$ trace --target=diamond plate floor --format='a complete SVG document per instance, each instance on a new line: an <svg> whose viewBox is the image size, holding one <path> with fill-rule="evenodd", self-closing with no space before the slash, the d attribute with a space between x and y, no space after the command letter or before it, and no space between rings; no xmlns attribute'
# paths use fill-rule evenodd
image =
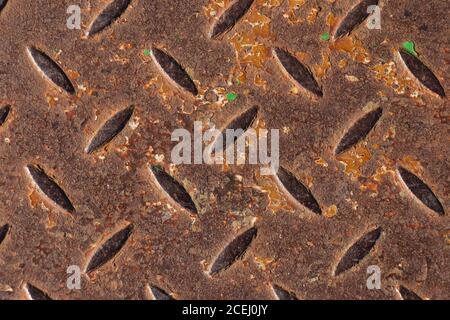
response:
<svg viewBox="0 0 450 320"><path fill-rule="evenodd" d="M400 0L396 1L224 0L114 0L2 0L0 4L0 299L446 299L450 299L450 249L448 131L449 40L445 30L450 9L448 1ZM274 177L261 175L259 165L173 165L171 133L178 127L193 131L195 120L219 128L250 125L256 128L280 129L280 170ZM367 28L365 6L379 3L381 30ZM66 24L70 4L81 7L81 29L69 29ZM378 266L381 273L381 290L367 289L368 266ZM81 289L69 290L67 267L80 266Z"/></svg>

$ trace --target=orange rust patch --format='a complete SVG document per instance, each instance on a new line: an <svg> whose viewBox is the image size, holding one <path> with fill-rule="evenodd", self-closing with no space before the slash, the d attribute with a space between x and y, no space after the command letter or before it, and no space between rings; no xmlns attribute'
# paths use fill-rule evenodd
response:
<svg viewBox="0 0 450 320"><path fill-rule="evenodd" d="M311 59L311 55L307 52L303 52L299 51L292 54L303 63L307 64Z"/></svg>
<svg viewBox="0 0 450 320"><path fill-rule="evenodd" d="M41 202L41 198L36 190L34 190L29 194L29 198L30 204L32 208L36 208L39 204Z"/></svg>
<svg viewBox="0 0 450 320"><path fill-rule="evenodd" d="M218 17L222 12L232 1L230 0L214 0L210 2L210 3L203 7L203 11L206 16L207 17L211 19Z"/></svg>
<svg viewBox="0 0 450 320"><path fill-rule="evenodd" d="M423 173L423 167L419 161L415 159L411 156L406 156L402 159L400 160L400 164L412 172L416 174L420 174Z"/></svg>
<svg viewBox="0 0 450 320"><path fill-rule="evenodd" d="M300 8L302 6L305 4L305 0L288 0L288 7L287 11L283 14L283 17L287 19L289 23L294 24L298 24L303 22L303 20L297 15Z"/></svg>
<svg viewBox="0 0 450 320"><path fill-rule="evenodd" d="M361 169L364 164L371 159L371 154L368 148L364 144L360 143L358 144L342 154L341 154L336 157L340 162L344 164L345 167L344 172L348 175L354 178L357 178L361 176Z"/></svg>
<svg viewBox="0 0 450 320"><path fill-rule="evenodd" d="M272 8L280 6L283 1L284 0L258 0L255 2L259 5L269 8L269 9Z"/></svg>
<svg viewBox="0 0 450 320"><path fill-rule="evenodd" d="M315 76L320 79L324 77L325 76L327 72L331 67L330 59L328 53L322 53L322 62L320 65L316 65L314 66Z"/></svg>
<svg viewBox="0 0 450 320"><path fill-rule="evenodd" d="M266 89L267 81L263 79L262 78L260 74L256 74L254 79L254 83L256 86L260 86L261 87L265 90Z"/></svg>
<svg viewBox="0 0 450 320"><path fill-rule="evenodd" d="M306 176L304 180L307 187L310 188L313 186L313 180L314 180L312 176Z"/></svg>
<svg viewBox="0 0 450 320"><path fill-rule="evenodd" d="M376 193L378 193L378 188L383 180L383 177L391 173L394 177L395 175L395 162L383 156L383 158L382 165L376 169L376 171L372 176L368 177L368 181L361 185L360 188L361 191L370 191Z"/></svg>
<svg viewBox="0 0 450 320"><path fill-rule="evenodd" d="M376 64L376 65L370 68L374 72L376 80L384 82L385 85L389 87L397 94L407 94L413 98L419 98L418 102L424 103L420 97L422 89L420 85L410 77L410 74L406 71L402 71L399 69L394 61L388 61L390 62Z"/></svg>
<svg viewBox="0 0 450 320"><path fill-rule="evenodd" d="M147 90L153 89L152 96L154 96L158 95L162 98L165 103L168 99L176 95L175 91L173 90L171 85L170 85L159 76L156 77L151 79L145 84L144 85L144 89Z"/></svg>
<svg viewBox="0 0 450 320"><path fill-rule="evenodd" d="M397 68L394 62L392 60L391 62L383 63L378 64L370 68L371 70L375 72L375 79L380 81L384 81L385 85L393 89L395 93L400 94L404 94L409 86L413 86L412 80L406 79L400 79L398 76Z"/></svg>
<svg viewBox="0 0 450 320"><path fill-rule="evenodd" d="M228 172L230 171L230 167L225 160L222 165L222 171L224 172Z"/></svg>
<svg viewBox="0 0 450 320"><path fill-rule="evenodd" d="M48 214L47 218L46 225L45 224L46 229L50 229L54 228L57 225L56 220L56 216L51 212L53 211L49 211Z"/></svg>
<svg viewBox="0 0 450 320"><path fill-rule="evenodd" d="M80 76L80 74L76 71L69 69L68 71L67 69L67 74L69 78L74 80L79 78Z"/></svg>
<svg viewBox="0 0 450 320"><path fill-rule="evenodd" d="M133 48L133 44L131 43L122 43L124 44L120 44L119 49L122 50L128 50Z"/></svg>
<svg viewBox="0 0 450 320"><path fill-rule="evenodd" d="M57 105L58 101L59 100L57 96L55 96L48 92L47 91L45 95L47 102L48 106L51 108L55 107Z"/></svg>
<svg viewBox="0 0 450 320"><path fill-rule="evenodd" d="M324 159L320 158L316 160L315 159L315 163L323 167L328 167L328 164Z"/></svg>
<svg viewBox="0 0 450 320"><path fill-rule="evenodd" d="M263 271L267 269L268 266L274 262L274 259L272 258L266 258L258 257L254 257L254 260L258 268L258 269L263 270Z"/></svg>
<svg viewBox="0 0 450 320"><path fill-rule="evenodd" d="M235 34L231 37L230 41L235 50L237 59L239 64L243 64L245 66L250 65L260 69L270 57L270 48L262 43L263 39L268 39L272 37L270 30L270 25L271 19L268 17L260 13L252 7L245 20L251 27L239 34Z"/></svg>
<svg viewBox="0 0 450 320"><path fill-rule="evenodd" d="M280 6L282 2L281 0L256 0L237 27L240 31L231 33L228 37L230 44L234 47L237 62L237 66L233 67L230 73L231 84L238 80L240 84L246 82L247 78L248 67L252 67L258 69L262 69L264 65L271 57L271 49L268 43L272 43L275 37L271 31L271 19L267 16L260 12L262 8L271 9ZM212 1L204 8L204 12L207 17L215 20L232 1ZM262 77L262 73L255 75L255 84L260 86L265 87L265 81Z"/></svg>
<svg viewBox="0 0 450 320"><path fill-rule="evenodd" d="M249 23L253 28L252 33L255 38L260 37L264 38L268 38L271 36L270 25L271 19L268 17L262 14L255 9L256 10L250 10L250 12L246 19L245 19L247 23Z"/></svg>
<svg viewBox="0 0 450 320"><path fill-rule="evenodd" d="M338 210L336 205L333 204L324 211L323 214L326 218L330 218L334 217L337 213Z"/></svg>
<svg viewBox="0 0 450 320"><path fill-rule="evenodd" d="M341 59L338 64L338 67L341 69L345 68L348 64L347 60L343 59Z"/></svg>
<svg viewBox="0 0 450 320"><path fill-rule="evenodd" d="M371 60L370 61L370 56L367 50L362 46L362 42L355 38L350 36L346 36L337 40L329 46L330 49L335 50L342 51L348 53L353 60L364 64L368 64Z"/></svg>
<svg viewBox="0 0 450 320"><path fill-rule="evenodd" d="M316 20L320 11L318 8L313 7L309 13L307 17L307 20L308 24L313 24Z"/></svg>
<svg viewBox="0 0 450 320"><path fill-rule="evenodd" d="M395 126L390 126L387 131L383 136L383 140L385 141L389 140L393 140L395 138L396 134L396 130Z"/></svg>
<svg viewBox="0 0 450 320"><path fill-rule="evenodd" d="M275 213L280 210L284 210L293 211L293 207L289 203L287 199L280 191L276 185L272 176L265 176L261 175L259 170L255 170L255 179L258 184L254 187L264 193L267 193L269 202L268 207L273 213Z"/></svg>
<svg viewBox="0 0 450 320"><path fill-rule="evenodd" d="M46 196L45 196L38 191L34 189L33 189L29 195L28 197L29 197L30 206L35 209L39 206L43 209L48 212L48 218L47 225L53 225L53 223L55 221L50 218L51 211L49 208L51 207L51 200L47 199ZM54 226L52 226L48 228L52 228ZM52 220L53 222L51 223L50 223Z"/></svg>
<svg viewBox="0 0 450 320"><path fill-rule="evenodd" d="M338 21L337 20L335 16L331 12L327 15L326 20L326 25L332 30L334 29Z"/></svg>
<svg viewBox="0 0 450 320"><path fill-rule="evenodd" d="M376 169L376 173L371 177L374 181L379 182L381 182L383 177L384 176L388 174L395 174L395 170L393 168L393 162L389 160L385 159L385 163L387 163L387 167L386 165L382 165L382 166Z"/></svg>
<svg viewBox="0 0 450 320"><path fill-rule="evenodd" d="M236 80L240 82L240 83L244 83L246 81L247 77L246 78L246 73L241 70L238 70L236 78Z"/></svg>
<svg viewBox="0 0 450 320"><path fill-rule="evenodd" d="M371 181L370 181L361 185L360 188L361 191L368 191L366 190L376 193L378 192L378 184L375 183Z"/></svg>

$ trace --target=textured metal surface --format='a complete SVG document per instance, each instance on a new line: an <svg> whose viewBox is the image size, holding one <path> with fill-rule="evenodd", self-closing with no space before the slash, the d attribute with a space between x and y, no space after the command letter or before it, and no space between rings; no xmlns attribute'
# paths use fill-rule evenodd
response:
<svg viewBox="0 0 450 320"><path fill-rule="evenodd" d="M197 0L108 1L102 0L7 0L0 3L0 299L353 299L450 299L449 145L448 140L449 45L446 29L450 9L448 1L380 0L382 30L367 29L357 0L326 1L264 0L247 1L235 6L229 1ZM178 127L193 131L194 120L214 124L218 128L240 125L240 115L257 106L253 127L280 129L280 161L283 177L261 176L257 165L170 165L171 132ZM83 271L81 290L68 290L66 269L75 264ZM73 4L81 6L81 31L66 28L67 8ZM366 289L369 265L380 266L382 287L379 291ZM418 57L404 52L401 48L404 41L414 41ZM237 94L235 101L225 99L229 92ZM320 39L328 31L331 40ZM158 55L147 54L153 48Z"/></svg>

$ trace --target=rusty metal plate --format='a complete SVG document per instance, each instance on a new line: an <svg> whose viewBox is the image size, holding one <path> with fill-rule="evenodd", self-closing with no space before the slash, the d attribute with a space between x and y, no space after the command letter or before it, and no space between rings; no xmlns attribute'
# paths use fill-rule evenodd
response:
<svg viewBox="0 0 450 320"><path fill-rule="evenodd" d="M446 30L449 7L448 1L270 0L149 0L38 0L34 1L0 0L0 299L450 299L449 145L448 140L449 44ZM258 164L173 164L170 157L177 142L170 138L176 128L193 132L196 121L215 128L279 129L279 171L271 175L262 175ZM369 287L372 276L379 276L380 287Z"/></svg>

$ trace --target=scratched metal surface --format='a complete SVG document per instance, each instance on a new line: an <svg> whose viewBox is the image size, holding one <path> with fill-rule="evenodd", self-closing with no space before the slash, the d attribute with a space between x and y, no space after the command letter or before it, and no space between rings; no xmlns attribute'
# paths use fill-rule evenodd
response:
<svg viewBox="0 0 450 320"><path fill-rule="evenodd" d="M196 0L117 1L101 15L111 1L8 0L0 12L0 299L275 299L279 298L316 299L450 299L450 249L448 133L448 38L444 33L450 5L445 1L380 1L382 30L369 30L363 22L342 39L334 39L332 34L358 1L294 1L256 0L231 9L230 1ZM178 127L192 131L194 120L224 128L253 105L259 107L253 127L280 129L280 162L283 169L278 178L261 176L257 165L170 165L171 132ZM272 48L282 48L309 69L317 83L295 84L295 64L284 64ZM81 31L66 28L67 8L75 3L81 7ZM382 289L367 290L367 266L380 266ZM81 267L81 290L67 289L67 267L73 265ZM233 12L242 16L227 31L219 36L219 16ZM404 41L413 41L418 55L401 59L398 51ZM171 73L172 57L186 72ZM357 121L378 108L383 111L380 117L373 113L372 120ZM169 56L148 54L153 47ZM233 102L225 98L230 91L238 96ZM341 140L345 151L334 153ZM330 32L331 40L322 40L320 35ZM297 69L301 83L308 77ZM421 62L430 69L424 73Z"/></svg>

